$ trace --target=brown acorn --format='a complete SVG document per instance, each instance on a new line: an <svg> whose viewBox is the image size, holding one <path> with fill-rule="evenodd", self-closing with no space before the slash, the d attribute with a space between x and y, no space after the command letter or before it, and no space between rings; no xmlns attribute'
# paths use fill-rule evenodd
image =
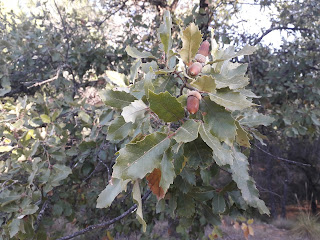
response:
<svg viewBox="0 0 320 240"><path fill-rule="evenodd" d="M189 68L188 70L190 75L193 76L197 76L202 70L202 64L198 62L194 62Z"/></svg>
<svg viewBox="0 0 320 240"><path fill-rule="evenodd" d="M200 46L199 51L198 49L198 54L200 54L206 57L209 55L209 50L210 44L207 40L203 42L202 43Z"/></svg>
<svg viewBox="0 0 320 240"><path fill-rule="evenodd" d="M188 110L190 114L194 114L199 110L199 106L201 98L201 94L199 92L195 91L190 91L187 98L187 110Z"/></svg>

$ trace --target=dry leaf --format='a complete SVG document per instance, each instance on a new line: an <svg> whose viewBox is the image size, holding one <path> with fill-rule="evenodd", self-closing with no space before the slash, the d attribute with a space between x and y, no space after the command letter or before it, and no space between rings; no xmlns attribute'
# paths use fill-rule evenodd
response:
<svg viewBox="0 0 320 240"><path fill-rule="evenodd" d="M158 200L159 200L165 197L164 191L159 185L161 178L161 170L157 168L155 168L152 173L149 174L146 178L148 181L148 185L151 190L152 191L154 195L156 195Z"/></svg>
<svg viewBox="0 0 320 240"><path fill-rule="evenodd" d="M241 227L243 231L245 239L248 240L249 233L249 229L247 225L244 223L242 223Z"/></svg>

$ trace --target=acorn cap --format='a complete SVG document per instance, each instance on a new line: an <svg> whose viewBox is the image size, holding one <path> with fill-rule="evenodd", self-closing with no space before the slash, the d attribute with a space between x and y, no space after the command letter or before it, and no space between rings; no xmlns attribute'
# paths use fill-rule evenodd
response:
<svg viewBox="0 0 320 240"><path fill-rule="evenodd" d="M201 55L208 56L209 54L209 50L210 44L207 40L203 42L202 43L200 46L199 51L198 49L198 54L203 54Z"/></svg>
<svg viewBox="0 0 320 240"><path fill-rule="evenodd" d="M202 98L201 94L197 91L190 91L188 94L188 98L190 96L194 96L195 97L199 100L203 99Z"/></svg>

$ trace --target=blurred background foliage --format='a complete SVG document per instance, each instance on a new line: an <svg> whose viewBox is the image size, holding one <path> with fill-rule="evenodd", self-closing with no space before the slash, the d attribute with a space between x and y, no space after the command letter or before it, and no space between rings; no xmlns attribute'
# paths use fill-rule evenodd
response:
<svg viewBox="0 0 320 240"><path fill-rule="evenodd" d="M250 159L251 172L264 199L271 210L272 217L286 216L286 205L296 204L295 194L301 199L310 198L313 212L317 213L317 202L320 198L320 140L319 135L320 119L320 83L319 78L320 60L320 6L317 0L270 1L266 0L245 1L239 0L196 1L120 0L70 0L25 0L13 9L8 8L7 2L0 4L0 173L0 228L11 236L23 229L18 238L27 239L36 227L38 237L48 234L52 239L117 216L131 204L126 195L122 196L108 209L95 209L97 196L108 183L115 153L120 146L106 142L106 123L113 117L109 110L102 105L96 91L111 84L106 71L112 70L129 75L133 62L125 51L126 46L134 46L141 50L147 50L158 56L160 46L155 29L159 27L164 11L169 10L173 18L173 38L178 39L177 33L191 22L195 22L207 39L214 28L214 37L222 47L231 42L240 48L247 43L257 46L256 54L232 60L249 64L248 71L253 92L262 97L256 100L260 112L269 114L277 119L272 126L260 128L267 139L267 146L254 141ZM262 13L266 9L272 9L269 28L263 28L257 33L240 29L241 9L248 5L257 5ZM91 234L92 239L106 235L127 234L141 227L131 215L125 220L125 224L117 224L109 232L98 230ZM278 47L262 42L264 38L274 32L286 33ZM146 222L150 223L165 218L160 214L155 214L154 204L146 205L145 216ZM22 146L24 150L11 148L15 144ZM148 231L152 231L152 224L148 224ZM182 47L179 41L175 49ZM16 220L9 222L15 214ZM27 160L34 159L32 164Z"/></svg>

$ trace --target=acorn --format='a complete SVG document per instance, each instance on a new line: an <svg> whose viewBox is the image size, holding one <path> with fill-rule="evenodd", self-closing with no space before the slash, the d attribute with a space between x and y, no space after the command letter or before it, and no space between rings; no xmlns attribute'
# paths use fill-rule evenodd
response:
<svg viewBox="0 0 320 240"><path fill-rule="evenodd" d="M195 60L203 65L204 65L206 61L206 57L204 55L200 54L196 54L195 59Z"/></svg>
<svg viewBox="0 0 320 240"><path fill-rule="evenodd" d="M202 70L202 64L198 62L194 62L189 68L188 71L191 76L197 76Z"/></svg>
<svg viewBox="0 0 320 240"><path fill-rule="evenodd" d="M210 44L207 40L203 42L202 43L200 46L199 51L198 49L198 54L200 54L206 57L209 55L209 50Z"/></svg>
<svg viewBox="0 0 320 240"><path fill-rule="evenodd" d="M187 110L188 110L190 114L195 114L199 110L199 106L201 98L202 98L200 93L196 91L191 91L188 93L187 102Z"/></svg>

